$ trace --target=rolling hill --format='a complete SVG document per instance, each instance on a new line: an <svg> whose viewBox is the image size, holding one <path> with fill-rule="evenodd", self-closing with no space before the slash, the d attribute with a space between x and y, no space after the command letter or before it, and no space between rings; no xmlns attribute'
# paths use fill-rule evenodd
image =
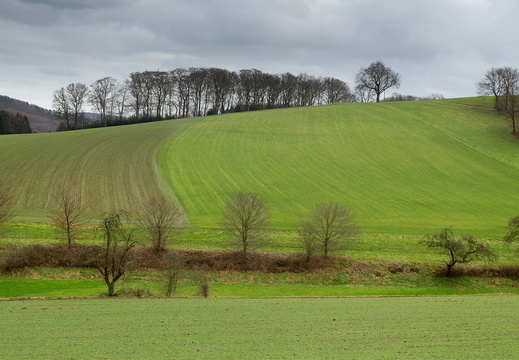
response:
<svg viewBox="0 0 519 360"><path fill-rule="evenodd" d="M258 193L269 201L274 227L278 229L295 229L303 212L317 201L337 201L351 208L364 232L419 234L434 232L446 226L454 226L457 231L486 236L500 236L508 218L519 213L519 142L509 134L508 124L491 110L483 106L480 99L443 100L370 104L358 103L250 112L64 133L7 136L0 138L0 160L3 176L19 184L16 209L20 218L43 217L50 210L54 194L66 179L75 179L80 185L89 210L94 213L123 207L131 211L148 195L164 192L177 197L185 209L192 224L198 227L218 227L223 203L237 188Z"/></svg>
<svg viewBox="0 0 519 360"><path fill-rule="evenodd" d="M193 124L177 137L168 141L159 154L159 164L163 173L189 214L193 223L199 226L217 226L224 200L237 188L258 193L267 199L272 208L274 227L288 229L296 227L302 213L318 201L337 201L349 207L356 216L363 230L368 232L415 233L434 232L446 226L453 226L459 231L497 235L501 234L508 218L519 212L519 142L509 134L506 122L489 109L446 101L421 101L372 104L359 103L236 114L204 119Z"/></svg>
<svg viewBox="0 0 519 360"><path fill-rule="evenodd" d="M0 110L10 111L14 114L19 113L23 115L27 115L29 121L33 132L48 132L55 131L59 124L59 121L54 118L52 111L28 103L23 101L11 98L7 96L0 95Z"/></svg>

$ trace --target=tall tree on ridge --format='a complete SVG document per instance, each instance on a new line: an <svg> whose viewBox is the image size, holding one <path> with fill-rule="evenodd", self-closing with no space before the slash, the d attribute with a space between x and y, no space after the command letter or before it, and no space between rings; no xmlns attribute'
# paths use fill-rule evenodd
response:
<svg viewBox="0 0 519 360"><path fill-rule="evenodd" d="M366 90L372 90L375 94L377 103L380 102L380 95L388 89L394 87L399 88L400 84L400 75L392 70L392 69L386 66L380 61L376 61L367 68L363 68L357 73L355 82L360 89Z"/></svg>

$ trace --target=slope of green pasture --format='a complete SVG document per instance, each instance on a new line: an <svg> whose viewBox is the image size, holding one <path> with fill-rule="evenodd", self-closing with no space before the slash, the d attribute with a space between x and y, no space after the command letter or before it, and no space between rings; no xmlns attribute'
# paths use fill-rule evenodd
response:
<svg viewBox="0 0 519 360"><path fill-rule="evenodd" d="M89 213L98 213L122 208L131 211L136 204L140 204L143 197L155 195L163 191L169 191L168 187L161 188L161 179L156 169L155 155L163 140L184 126L188 121L165 121L159 122L107 128L55 133L19 135L6 135L0 137L0 156L1 172L0 177L12 182L17 190L15 212L22 219L40 217L44 218L53 207L58 189L65 183L79 184L83 200Z"/></svg>
<svg viewBox="0 0 519 360"><path fill-rule="evenodd" d="M186 209L192 223L202 227L218 227L224 203L236 189L258 193L266 199L271 207L274 226L280 229L295 229L304 211L319 201L337 201L349 207L356 216L363 231L385 233L432 233L446 226L454 226L458 232L469 232L475 235L501 236L508 219L519 212L519 142L510 135L507 122L489 109L446 101L422 101L369 104L360 103L240 113L205 118L194 123L177 137L171 138L159 151L159 168Z"/></svg>
<svg viewBox="0 0 519 360"><path fill-rule="evenodd" d="M230 299L178 299L126 300L116 299L32 301L1 301L2 327L9 330L0 332L2 347L2 359L103 359L107 358L142 359L426 359L513 359L519 351L517 324L519 317L519 296L494 296L357 298Z"/></svg>

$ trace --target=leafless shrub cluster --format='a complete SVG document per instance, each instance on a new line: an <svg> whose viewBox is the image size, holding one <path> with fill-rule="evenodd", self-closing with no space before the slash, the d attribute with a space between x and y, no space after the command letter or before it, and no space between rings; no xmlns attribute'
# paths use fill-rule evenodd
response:
<svg viewBox="0 0 519 360"><path fill-rule="evenodd" d="M4 271L10 271L32 267L67 267L92 268L95 264L94 260L99 253L99 247L94 245L76 245L69 247L66 245L46 245L32 244L24 246L10 245L3 251L0 263L0 269Z"/></svg>

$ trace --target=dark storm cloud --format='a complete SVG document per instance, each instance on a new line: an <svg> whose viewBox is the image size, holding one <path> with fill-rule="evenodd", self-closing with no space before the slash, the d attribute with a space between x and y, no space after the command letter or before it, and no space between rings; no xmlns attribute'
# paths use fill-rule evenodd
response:
<svg viewBox="0 0 519 360"><path fill-rule="evenodd" d="M0 54L0 93L49 106L52 92L60 87L76 81L90 83L107 75L122 80L131 72L146 70L169 70L177 67L214 66L230 69L255 68L270 72L305 72L318 76L334 76L346 81L352 86L356 71L376 60L382 60L402 75L402 87L399 92L423 96L437 91L447 96L473 96L475 82L492 66L518 66L519 51L515 46L515 15L519 10L519 2L512 0L396 0L392 1L370 0L341 1L337 0L256 0L250 1L228 0L139 0L81 1L61 0L40 1L34 0L3 0L0 4L0 32L3 36L3 48L10 50Z"/></svg>

